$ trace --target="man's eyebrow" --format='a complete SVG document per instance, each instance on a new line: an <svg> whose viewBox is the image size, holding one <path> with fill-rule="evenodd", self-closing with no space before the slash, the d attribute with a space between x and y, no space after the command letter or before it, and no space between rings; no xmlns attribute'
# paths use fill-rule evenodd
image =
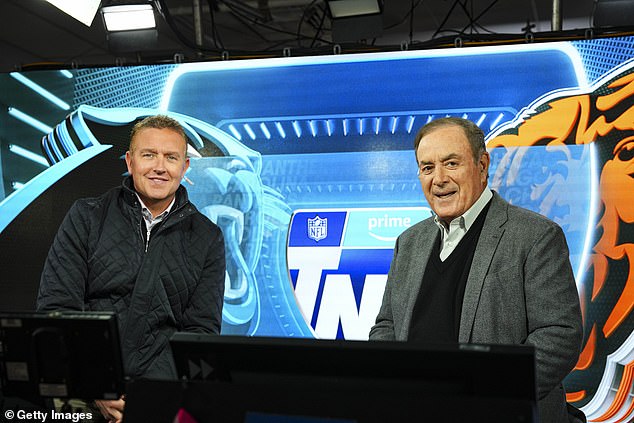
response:
<svg viewBox="0 0 634 423"><path fill-rule="evenodd" d="M159 151L158 149L152 148L143 148L138 150L141 152L147 152L158 153ZM175 155L179 156L182 154L177 150L173 150L175 151L168 151L162 152L162 154L167 155Z"/></svg>
<svg viewBox="0 0 634 423"><path fill-rule="evenodd" d="M442 162L453 159L460 159L461 157L462 156L456 153L451 153L446 156L443 157L439 160ZM433 161L429 160L421 160L420 162L419 160L419 165L429 164L433 164Z"/></svg>
<svg viewBox="0 0 634 423"><path fill-rule="evenodd" d="M460 159L461 157L459 154L455 153L451 153L446 156L440 159L442 160L443 162L448 160L455 159Z"/></svg>

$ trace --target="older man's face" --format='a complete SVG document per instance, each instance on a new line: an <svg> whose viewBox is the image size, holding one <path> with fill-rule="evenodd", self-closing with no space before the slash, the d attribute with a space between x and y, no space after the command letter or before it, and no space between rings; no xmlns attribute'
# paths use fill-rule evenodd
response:
<svg viewBox="0 0 634 423"><path fill-rule="evenodd" d="M469 142L462 128L457 126L441 126L422 138L416 152L420 172L419 176L424 194L430 206L440 219L447 223L465 213L477 200L486 186L489 161L489 155L485 151L475 163Z"/></svg>

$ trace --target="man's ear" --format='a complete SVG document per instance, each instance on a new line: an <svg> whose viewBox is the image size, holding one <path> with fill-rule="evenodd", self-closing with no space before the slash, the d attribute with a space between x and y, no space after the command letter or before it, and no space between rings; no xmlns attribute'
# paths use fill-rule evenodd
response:
<svg viewBox="0 0 634 423"><path fill-rule="evenodd" d="M128 150L125 155L125 159L128 172L129 173L131 173L131 166L130 168L131 160L131 152Z"/></svg>
<svg viewBox="0 0 634 423"><path fill-rule="evenodd" d="M487 179L488 177L488 171L490 163L490 157L489 153L486 151L484 152L483 152L480 158L479 164L481 172L482 173L484 174Z"/></svg>

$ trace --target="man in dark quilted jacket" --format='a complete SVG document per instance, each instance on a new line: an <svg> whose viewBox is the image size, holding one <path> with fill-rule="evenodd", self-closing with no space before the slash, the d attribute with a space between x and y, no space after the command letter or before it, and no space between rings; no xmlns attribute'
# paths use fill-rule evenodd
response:
<svg viewBox="0 0 634 423"><path fill-rule="evenodd" d="M99 197L78 200L70 209L59 229L44 265L37 301L37 309L43 311L69 310L78 311L112 311L117 314L126 376L133 378L167 379L177 377L168 342L173 332L182 331L219 334L221 325L225 275L225 252L222 231L190 203L186 189L180 184L189 165L186 134L179 122L166 116L159 115L146 118L133 126L126 158L129 175L122 184ZM122 399L117 401L96 401L100 411L109 422L121 421L124 403Z"/></svg>

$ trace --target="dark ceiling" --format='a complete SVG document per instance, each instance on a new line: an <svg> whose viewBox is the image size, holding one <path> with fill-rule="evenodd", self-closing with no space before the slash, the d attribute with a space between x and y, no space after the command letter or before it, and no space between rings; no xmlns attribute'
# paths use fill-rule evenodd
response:
<svg viewBox="0 0 634 423"><path fill-rule="evenodd" d="M95 18L91 27L87 27L42 0L0 0L0 71L73 65L80 66L168 62L176 59L186 61L291 55L324 54L332 52L338 40L333 40L332 20L325 14L325 0L159 0L154 3L162 8L157 38L122 41L107 37L100 13ZM551 32L553 0L385 0L380 34L374 38L341 44L343 52L429 47L441 41L488 40L505 34L520 42L524 39L528 23L538 39L540 34ZM561 0L561 25L564 31L591 28L595 0ZM200 3L202 46L196 47L193 5ZM347 23L349 30L354 28L353 23ZM102 6L113 2L104 0Z"/></svg>

